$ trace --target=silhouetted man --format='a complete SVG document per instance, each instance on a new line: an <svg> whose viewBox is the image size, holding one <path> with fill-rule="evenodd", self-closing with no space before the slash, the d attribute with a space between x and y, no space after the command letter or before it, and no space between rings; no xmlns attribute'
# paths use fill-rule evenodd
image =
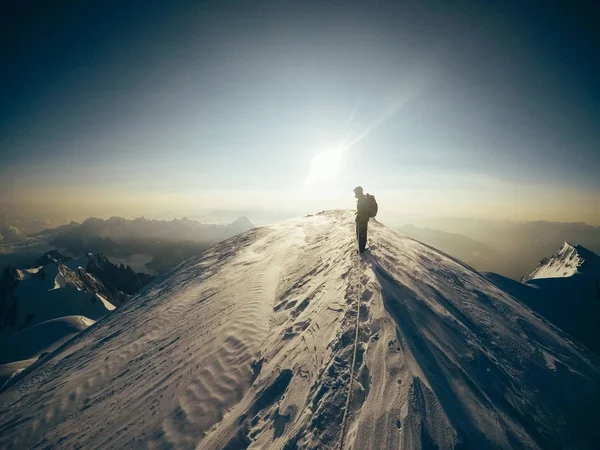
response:
<svg viewBox="0 0 600 450"><path fill-rule="evenodd" d="M376 216L378 207L374 196L368 194L364 195L362 186L357 186L354 190L355 196L357 199L356 228L359 250L361 254L365 251L366 247L368 223L370 218Z"/></svg>

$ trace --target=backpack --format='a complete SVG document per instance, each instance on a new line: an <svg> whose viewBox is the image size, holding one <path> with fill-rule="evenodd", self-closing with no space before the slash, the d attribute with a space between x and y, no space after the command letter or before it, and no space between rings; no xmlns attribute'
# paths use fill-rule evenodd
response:
<svg viewBox="0 0 600 450"><path fill-rule="evenodd" d="M365 196L366 200L365 204L366 206L366 211L369 218L371 218L375 217L378 211L378 205L374 196L370 194L366 194Z"/></svg>

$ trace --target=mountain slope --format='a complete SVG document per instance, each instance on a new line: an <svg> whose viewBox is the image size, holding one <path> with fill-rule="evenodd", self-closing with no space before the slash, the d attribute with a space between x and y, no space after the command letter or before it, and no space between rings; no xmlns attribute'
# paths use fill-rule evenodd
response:
<svg viewBox="0 0 600 450"><path fill-rule="evenodd" d="M437 251L373 222L370 228L371 255L360 260L356 254L353 214L339 210L249 231L217 245L181 265L146 287L138 297L80 334L15 379L0 394L0 447L42 447L129 448L141 447L219 449L268 448L278 449L337 448L344 428L345 448L364 449L538 448L591 449L600 447L599 359L469 267ZM353 354L355 359L349 411L345 411ZM356 332L358 299L361 304Z"/></svg>
<svg viewBox="0 0 600 450"><path fill-rule="evenodd" d="M404 225L395 229L401 233L456 257L472 266L476 267L480 270L493 270L490 268L498 266L501 256L498 251L487 245L476 241L463 235L455 233L449 233L438 230L426 228L420 228L413 225Z"/></svg>
<svg viewBox="0 0 600 450"><path fill-rule="evenodd" d="M600 316L600 257L582 246L565 243L552 257L542 259L535 270L529 275L523 278L523 283L518 283L495 274L487 274L487 277L499 287L507 291L524 303L600 355L600 329L597 324Z"/></svg>

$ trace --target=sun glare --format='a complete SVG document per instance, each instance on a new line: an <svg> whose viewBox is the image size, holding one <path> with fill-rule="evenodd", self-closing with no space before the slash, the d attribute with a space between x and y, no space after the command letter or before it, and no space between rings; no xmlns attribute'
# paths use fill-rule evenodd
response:
<svg viewBox="0 0 600 450"><path fill-rule="evenodd" d="M319 153L315 155L311 162L308 174L303 184L307 187L313 187L319 185L330 183L336 179L339 172L341 162L344 151L338 148L338 149L331 150Z"/></svg>

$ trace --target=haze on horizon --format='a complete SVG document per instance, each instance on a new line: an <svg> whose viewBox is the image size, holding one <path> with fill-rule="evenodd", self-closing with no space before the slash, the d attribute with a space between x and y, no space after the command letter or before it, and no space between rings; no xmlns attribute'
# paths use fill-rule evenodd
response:
<svg viewBox="0 0 600 450"><path fill-rule="evenodd" d="M383 221L402 216L447 216L521 220L546 220L600 224L600 64L592 11L581 5L461 2L403 2L397 5L308 2L148 2L124 5L111 2L25 2L6 7L0 22L7 38L0 50L3 69L0 73L0 209L83 218L90 216L183 216L214 209L287 211L297 213L354 206L352 190L358 183L377 196Z"/></svg>

